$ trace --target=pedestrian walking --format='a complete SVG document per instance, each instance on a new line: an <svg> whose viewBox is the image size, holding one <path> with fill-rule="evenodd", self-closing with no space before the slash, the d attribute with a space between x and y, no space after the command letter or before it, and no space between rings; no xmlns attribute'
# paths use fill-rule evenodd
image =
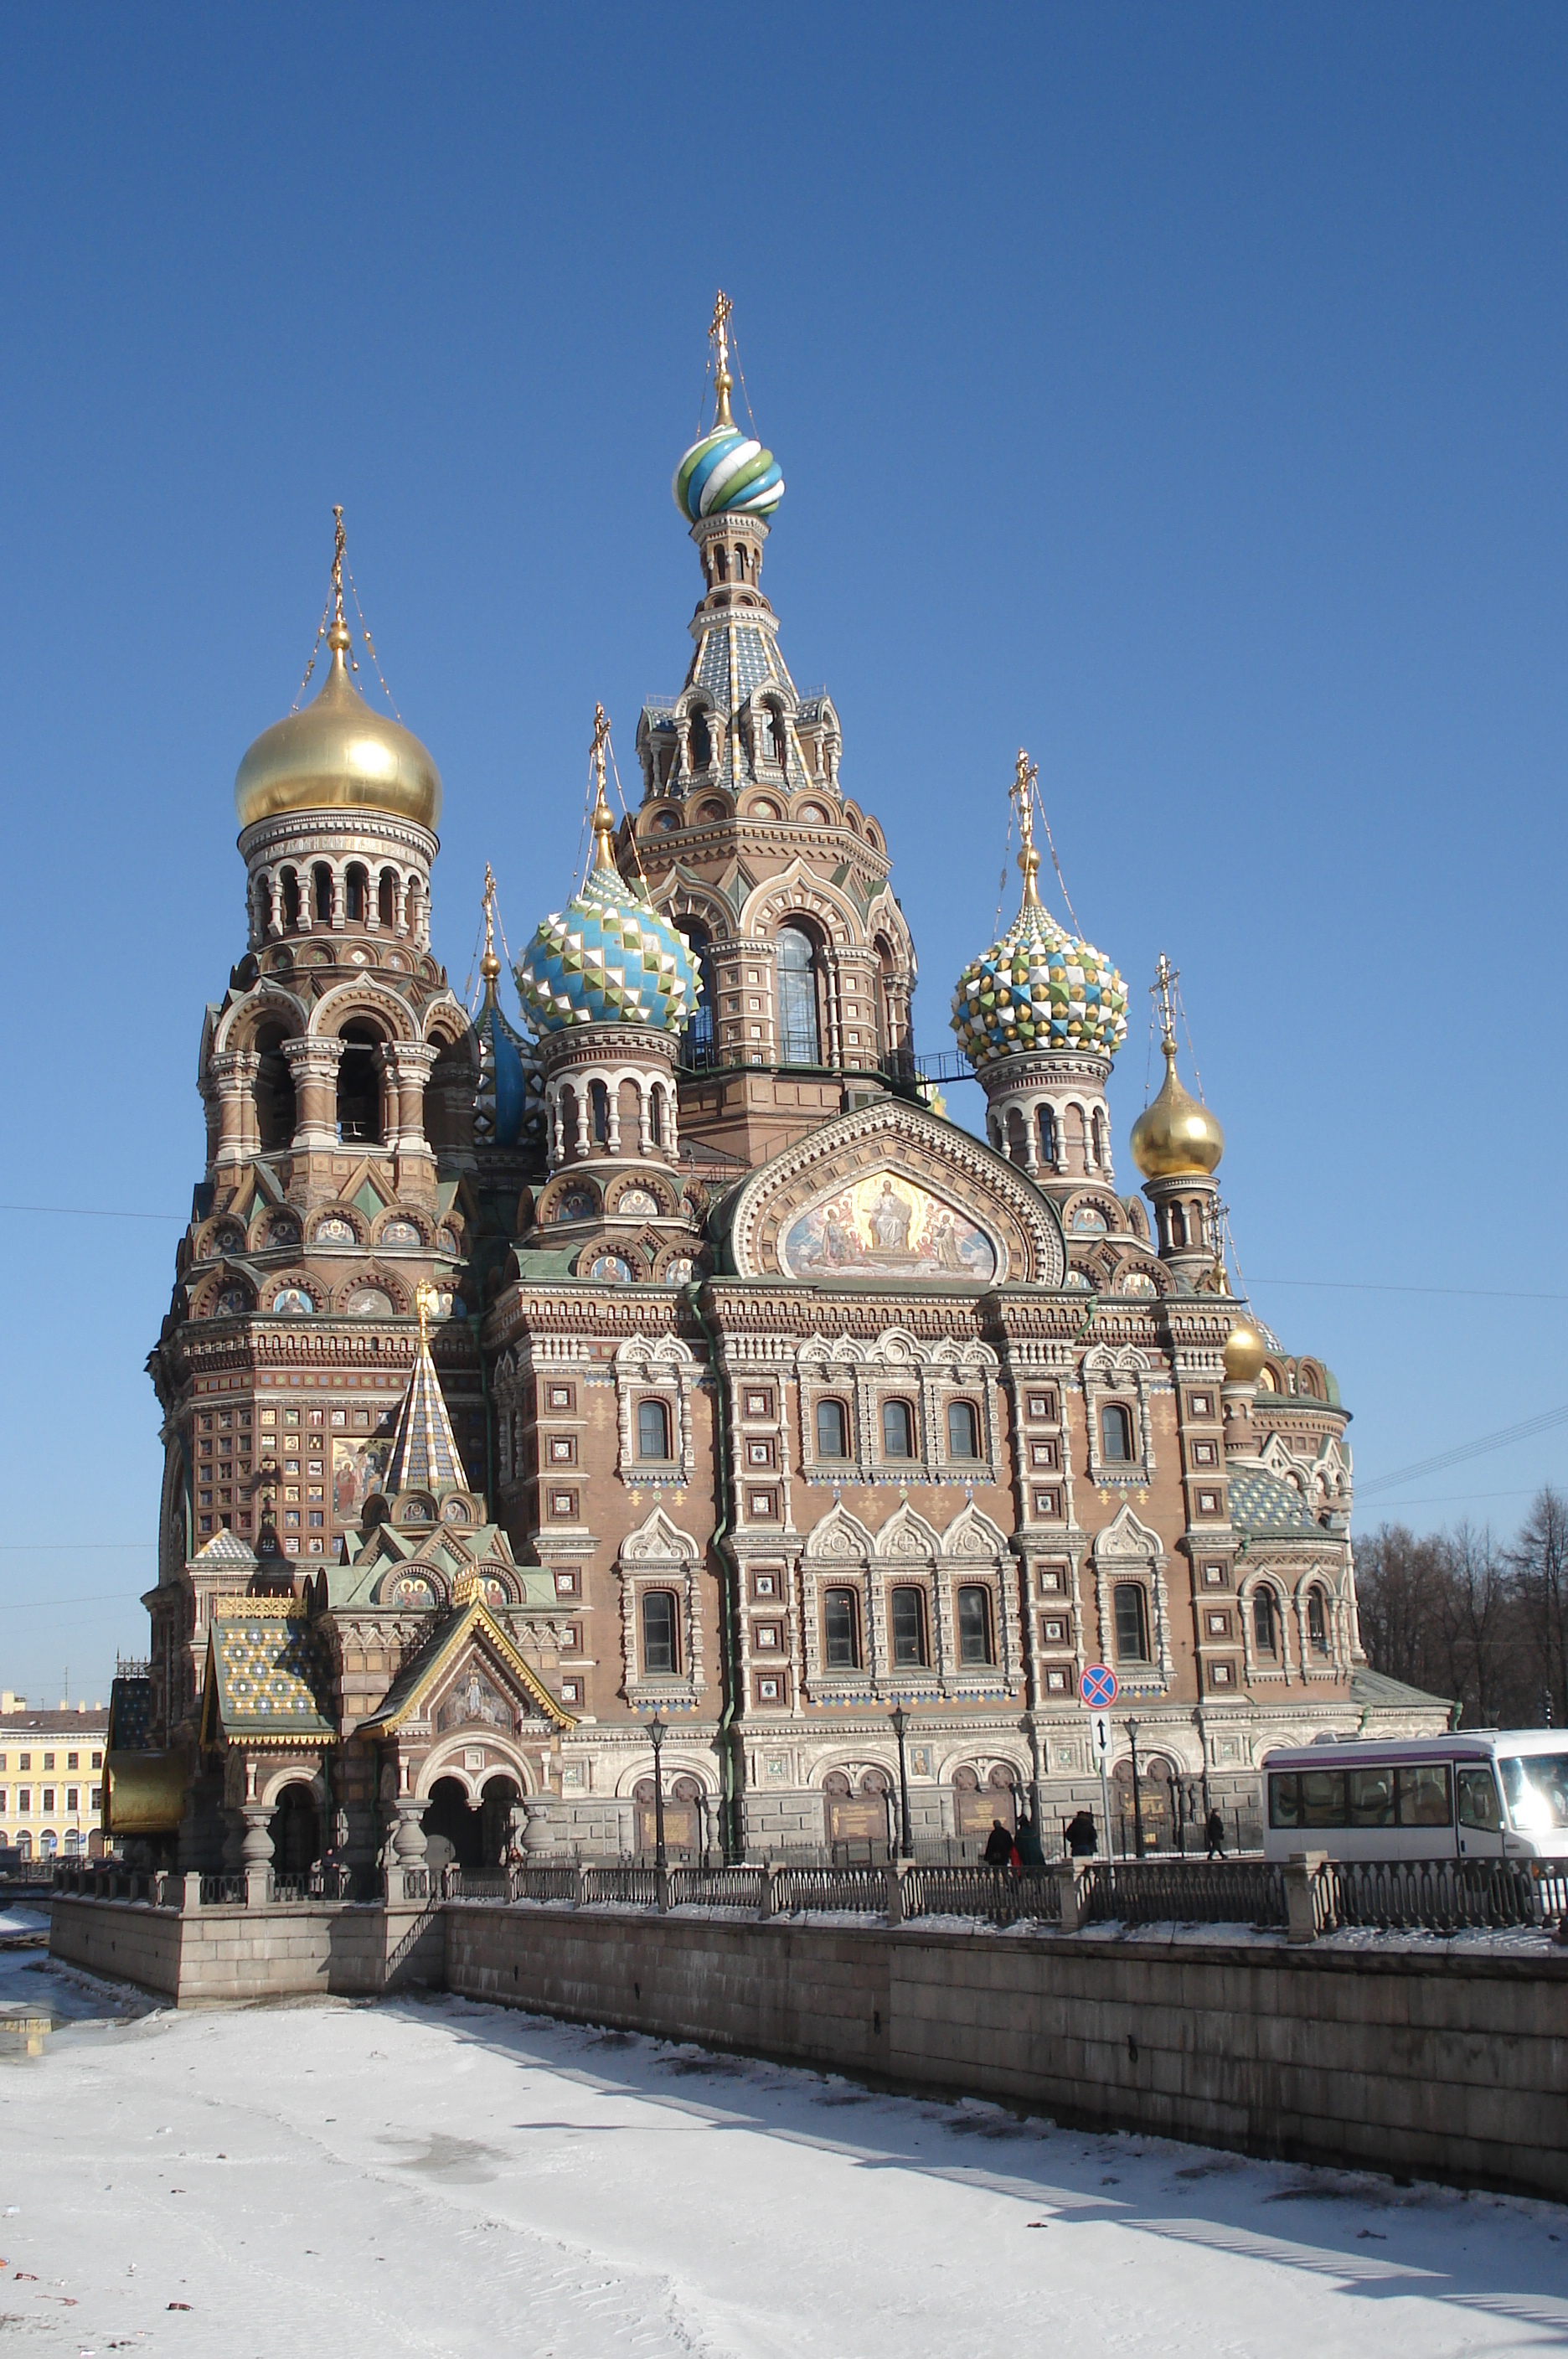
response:
<svg viewBox="0 0 1568 2359"><path fill-rule="evenodd" d="M992 1828L983 1853L984 1863L996 1866L1007 1866L1010 1862L1014 1849L1014 1836L1000 1819L994 1819Z"/></svg>
<svg viewBox="0 0 1568 2359"><path fill-rule="evenodd" d="M1218 1807L1210 1809L1205 1823L1206 1856L1208 1860L1224 1857L1224 1821Z"/></svg>
<svg viewBox="0 0 1568 2359"><path fill-rule="evenodd" d="M1073 1857L1094 1857L1097 1852L1098 1837L1097 1830L1092 1812L1086 1808L1081 1808L1066 1827L1066 1837L1069 1850Z"/></svg>
<svg viewBox="0 0 1568 2359"><path fill-rule="evenodd" d="M1018 1832L1017 1846L1021 1865L1026 1868L1041 1867L1045 1864L1043 1850L1037 1824L1031 1812L1026 1812L1020 1821Z"/></svg>

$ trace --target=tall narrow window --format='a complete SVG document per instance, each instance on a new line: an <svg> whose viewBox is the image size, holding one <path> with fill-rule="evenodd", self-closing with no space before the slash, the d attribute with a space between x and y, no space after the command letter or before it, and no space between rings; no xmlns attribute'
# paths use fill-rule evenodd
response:
<svg viewBox="0 0 1568 2359"><path fill-rule="evenodd" d="M1129 1463L1133 1458L1131 1419L1127 1408L1120 1404L1107 1404L1101 1408L1100 1417L1102 1459L1107 1463Z"/></svg>
<svg viewBox="0 0 1568 2359"><path fill-rule="evenodd" d="M815 1416L816 1451L819 1459L843 1460L847 1454L847 1424L844 1405L834 1398L818 1401Z"/></svg>
<svg viewBox="0 0 1568 2359"><path fill-rule="evenodd" d="M351 923L363 923L365 913L365 872L358 866L350 866L345 876L345 920Z"/></svg>
<svg viewBox="0 0 1568 2359"><path fill-rule="evenodd" d="M590 1082L591 1127L593 1139L597 1144L606 1144L608 1136L608 1097L605 1084L598 1080Z"/></svg>
<svg viewBox="0 0 1568 2359"><path fill-rule="evenodd" d="M780 1054L784 1064L815 1066L822 1062L818 1006L816 964L811 942L798 928L783 926L778 937L778 971Z"/></svg>
<svg viewBox="0 0 1568 2359"><path fill-rule="evenodd" d="M654 1590L645 1593L642 1602L643 1672L650 1676L671 1676L678 1671L676 1598L670 1592Z"/></svg>
<svg viewBox="0 0 1568 2359"><path fill-rule="evenodd" d="M890 1400L884 1403L882 1408L883 1454L886 1459L909 1459L913 1457L913 1423L910 1404L901 1400Z"/></svg>
<svg viewBox="0 0 1568 2359"><path fill-rule="evenodd" d="M1278 1652L1277 1625L1273 1593L1266 1587L1258 1587L1253 1598L1253 1622L1255 1644L1258 1652L1272 1655Z"/></svg>
<svg viewBox="0 0 1568 2359"><path fill-rule="evenodd" d="M713 758L709 728L706 720L700 715L692 720L689 739L691 766L694 772L706 771Z"/></svg>
<svg viewBox="0 0 1568 2359"><path fill-rule="evenodd" d="M679 929L683 935L698 974L699 995L695 1006L689 1011L681 1034L682 1061L699 1067L712 1062L715 1034L716 998L712 957L712 940L707 928L695 919L681 922Z"/></svg>
<svg viewBox="0 0 1568 2359"><path fill-rule="evenodd" d="M336 1095L337 1131L340 1143L381 1143L382 1091L378 1066L379 1037L370 1026L357 1022L345 1025L342 1036L343 1047L337 1074Z"/></svg>
<svg viewBox="0 0 1568 2359"><path fill-rule="evenodd" d="M1313 1652L1325 1657L1329 1651L1324 1595L1322 1589L1314 1586L1308 1593L1307 1610L1309 1638Z"/></svg>
<svg viewBox="0 0 1568 2359"><path fill-rule="evenodd" d="M377 909L378 924L388 929L394 928L396 921L396 876L392 870L384 868L380 875L377 892Z"/></svg>
<svg viewBox="0 0 1568 2359"><path fill-rule="evenodd" d="M1049 1105L1040 1105L1038 1114L1039 1143L1041 1161L1049 1168L1054 1169L1058 1159L1058 1138L1056 1118L1053 1111Z"/></svg>
<svg viewBox="0 0 1568 2359"><path fill-rule="evenodd" d="M909 1586L900 1586L892 1590L889 1603L893 1659L895 1667L922 1667L927 1661L923 1595L920 1591Z"/></svg>
<svg viewBox="0 0 1568 2359"><path fill-rule="evenodd" d="M638 1456L640 1460L668 1461L671 1458L669 1409L664 1403L654 1399L643 1399L637 1407L637 1438Z"/></svg>
<svg viewBox="0 0 1568 2359"><path fill-rule="evenodd" d="M332 877L330 866L323 863L317 864L312 872L314 918L318 923L330 923L332 916Z"/></svg>
<svg viewBox="0 0 1568 2359"><path fill-rule="evenodd" d="M1116 1583L1114 1593L1114 1611L1118 1660L1124 1662L1146 1662L1149 1660L1148 1609L1146 1593L1142 1584L1138 1582Z"/></svg>
<svg viewBox="0 0 1568 2359"><path fill-rule="evenodd" d="M299 929L300 912L300 893L298 875L293 869L284 869L280 875L283 927L286 931L292 932Z"/></svg>
<svg viewBox="0 0 1568 2359"><path fill-rule="evenodd" d="M994 1661L991 1634L990 1595L986 1588L977 1585L959 1588L957 1598L957 1622L960 1661L966 1665L985 1665Z"/></svg>
<svg viewBox="0 0 1568 2359"><path fill-rule="evenodd" d="M661 1148L665 1144L665 1093L661 1086L654 1085L649 1093L649 1133L651 1144Z"/></svg>
<svg viewBox="0 0 1568 2359"><path fill-rule="evenodd" d="M852 1669L859 1667L857 1600L854 1590L834 1587L826 1591L824 1597L824 1648L826 1668L830 1669Z"/></svg>
<svg viewBox="0 0 1568 2359"><path fill-rule="evenodd" d="M975 1406L966 1400L949 1403L947 1414L948 1450L950 1460L973 1460L978 1457L978 1420Z"/></svg>

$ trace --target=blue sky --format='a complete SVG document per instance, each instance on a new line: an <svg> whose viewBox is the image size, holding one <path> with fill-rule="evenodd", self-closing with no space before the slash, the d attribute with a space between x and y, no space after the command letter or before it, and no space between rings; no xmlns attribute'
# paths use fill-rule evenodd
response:
<svg viewBox="0 0 1568 2359"><path fill-rule="evenodd" d="M797 682L831 684L845 727L844 784L885 825L920 953L919 1043L943 1048L952 977L992 934L1014 749L1033 753L1079 919L1132 985L1133 1028L1112 1086L1121 1180L1148 1062L1145 987L1161 947L1178 961L1204 1092L1227 1127L1224 1185L1253 1299L1290 1347L1318 1350L1341 1376L1363 1481L1568 1403L1561 1025L1568 23L1549 8L850 10L804 5L728 25L690 10L9 11L0 33L0 695L6 754L5 1201L150 1220L8 1211L0 1678L31 1695L105 1691L115 1651L144 1645L160 1464L146 1375L202 1142L194 1074L201 1016L245 940L230 786L245 745L293 700L324 592L333 500L388 681L447 784L434 934L459 988L471 969L483 862L495 861L513 951L569 887L594 698L629 756L640 701L681 680L698 575L667 484L695 428L713 287L731 291L749 398L789 484L765 571ZM1377 1498L1424 1528L1468 1513L1508 1529L1541 1480L1568 1478L1568 1425Z"/></svg>

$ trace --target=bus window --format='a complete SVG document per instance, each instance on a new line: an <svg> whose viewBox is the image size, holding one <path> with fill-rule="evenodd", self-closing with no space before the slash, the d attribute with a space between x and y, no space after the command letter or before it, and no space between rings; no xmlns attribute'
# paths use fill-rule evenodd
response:
<svg viewBox="0 0 1568 2359"><path fill-rule="evenodd" d="M1269 1777L1269 1824L1276 1829L1294 1829L1301 1823L1300 1816L1299 1780L1296 1773L1273 1773Z"/></svg>
<svg viewBox="0 0 1568 2359"><path fill-rule="evenodd" d="M1493 1832L1501 1832L1501 1812L1497 1788L1491 1772L1485 1768L1459 1768L1456 1773L1458 1811L1460 1826Z"/></svg>
<svg viewBox="0 0 1568 2359"><path fill-rule="evenodd" d="M1307 1828L1343 1827L1346 1818L1346 1777L1344 1771L1301 1772L1301 1823Z"/></svg>
<svg viewBox="0 0 1568 2359"><path fill-rule="evenodd" d="M1394 1826L1394 1772L1391 1766L1349 1772L1349 1824L1360 1828L1388 1828Z"/></svg>
<svg viewBox="0 0 1568 2359"><path fill-rule="evenodd" d="M1421 1763L1399 1767L1396 1772L1399 1823L1402 1826L1445 1827L1453 1823L1449 1772L1445 1764Z"/></svg>
<svg viewBox="0 0 1568 2359"><path fill-rule="evenodd" d="M1568 1754L1555 1756L1500 1756L1498 1766L1513 1826L1520 1832L1534 1833L1568 1829Z"/></svg>

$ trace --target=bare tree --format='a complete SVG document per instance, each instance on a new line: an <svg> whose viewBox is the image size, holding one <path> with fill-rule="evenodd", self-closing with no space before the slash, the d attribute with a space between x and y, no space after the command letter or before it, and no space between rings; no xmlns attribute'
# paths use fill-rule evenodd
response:
<svg viewBox="0 0 1568 2359"><path fill-rule="evenodd" d="M1404 1526L1384 1524L1356 1546L1356 1593L1362 1641L1373 1669L1427 1692L1448 1693L1449 1665L1443 1636L1447 1580L1442 1538L1418 1538Z"/></svg>
<svg viewBox="0 0 1568 2359"><path fill-rule="evenodd" d="M1520 1631L1521 1670L1527 1685L1532 1682L1536 1692L1522 1699L1531 1721L1550 1715L1558 1725L1568 1725L1568 1504L1549 1485L1538 1495L1507 1560L1516 1587Z"/></svg>

